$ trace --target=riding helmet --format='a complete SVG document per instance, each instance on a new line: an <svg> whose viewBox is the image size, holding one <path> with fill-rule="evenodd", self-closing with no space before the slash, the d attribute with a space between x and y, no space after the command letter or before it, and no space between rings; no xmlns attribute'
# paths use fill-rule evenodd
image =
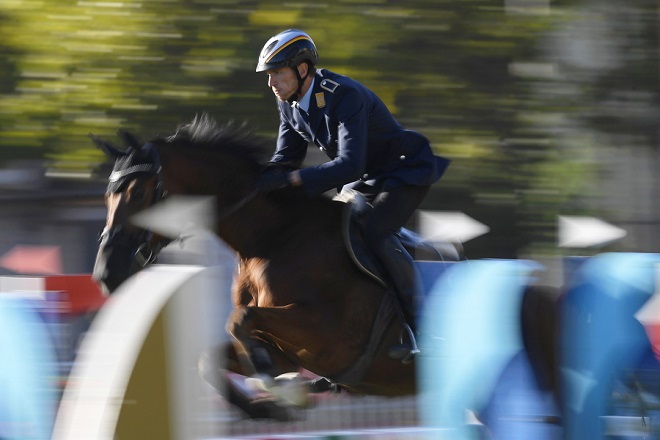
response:
<svg viewBox="0 0 660 440"><path fill-rule="evenodd" d="M283 67L293 67L304 61L309 61L314 67L317 63L319 58L316 47L310 36L301 30L293 29L289 29L278 34L269 39L264 46L259 57L258 64L256 68L256 72L260 72Z"/></svg>

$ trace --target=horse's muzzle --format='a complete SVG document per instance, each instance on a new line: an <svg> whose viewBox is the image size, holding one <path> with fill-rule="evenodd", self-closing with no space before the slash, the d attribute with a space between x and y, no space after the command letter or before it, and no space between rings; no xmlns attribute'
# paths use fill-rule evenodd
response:
<svg viewBox="0 0 660 440"><path fill-rule="evenodd" d="M129 233L123 228L115 228L103 233L101 237L94 267L92 277L102 288L107 293L112 293L125 281L132 275L136 273L141 267L135 260L135 255L140 244L134 234Z"/></svg>

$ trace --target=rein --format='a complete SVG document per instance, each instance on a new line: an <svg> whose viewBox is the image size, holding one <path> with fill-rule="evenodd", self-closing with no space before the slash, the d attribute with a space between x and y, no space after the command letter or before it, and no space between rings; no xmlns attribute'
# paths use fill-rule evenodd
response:
<svg viewBox="0 0 660 440"><path fill-rule="evenodd" d="M219 221L225 219L233 214L243 207L252 200L258 195L260 191L256 188L252 190L252 191L222 212L222 213L218 218Z"/></svg>
<svg viewBox="0 0 660 440"><path fill-rule="evenodd" d="M113 171L109 177L109 182L115 183L134 174L141 173L148 173L156 177L156 190L150 207L167 198L167 192L164 188L164 182L162 174L162 166L158 163L152 164L140 164L129 167L123 170L119 170ZM144 229L137 238L139 245L134 255L136 263L144 267L156 261L159 254L163 248L170 244L174 240L165 238L158 241L152 245L150 242L154 234L147 229ZM219 216L217 220L223 220L235 213L256 197L260 192L258 188L254 188L253 190L223 211ZM178 240L183 239L180 236Z"/></svg>
<svg viewBox="0 0 660 440"><path fill-rule="evenodd" d="M137 263L144 267L156 261L161 250L175 240L168 239L164 239L157 241L153 246L149 243L153 236L152 232L145 229L139 239L141 242L134 256ZM219 216L218 220L224 219L235 213L258 195L259 191L255 189L226 210ZM152 206L159 201L166 199L166 192L164 191L162 196L151 205ZM183 240L184 236L180 236L176 240Z"/></svg>

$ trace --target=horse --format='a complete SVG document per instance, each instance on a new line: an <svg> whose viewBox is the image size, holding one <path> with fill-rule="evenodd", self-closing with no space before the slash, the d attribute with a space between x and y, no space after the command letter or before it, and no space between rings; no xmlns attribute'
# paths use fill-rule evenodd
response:
<svg viewBox="0 0 660 440"><path fill-rule="evenodd" d="M233 309L226 326L234 342L221 354L213 350L202 355L201 376L250 417L274 417L286 420L290 415L279 403L254 397L259 393L245 395L222 371L231 371L254 380L246 383L272 391L291 380L291 372L306 370L322 379L301 383L303 392L342 390L350 393L392 397L416 394L418 382L416 362L405 362L391 350L408 334L391 286L359 263L347 241L346 223L353 212L348 203L323 196L310 197L299 188L289 188L267 193L257 191L257 181L270 156L270 143L238 124L220 125L205 114L177 128L174 134L156 137L145 144L125 130L118 133L128 148L121 150L94 136L93 141L115 161L105 197L108 212L94 267L93 277L108 293L154 260L171 239L131 223L131 216L175 195L214 196L213 232L238 254L238 266L232 288ZM561 400L559 366L557 288L527 286L520 309L520 330L526 354L530 359L538 384ZM307 402L298 395L291 397L285 392L279 395L301 407Z"/></svg>
<svg viewBox="0 0 660 440"><path fill-rule="evenodd" d="M268 141L239 124L220 125L206 114L180 126L173 134L157 137L144 144L133 134L120 130L119 135L127 147L122 150L95 136L92 140L115 160L105 199L108 212L93 271L93 278L108 292L112 292L125 280L155 260L158 254L172 240L130 223L131 216L167 198L179 195L215 196L213 232L237 254L238 266L232 289L233 310L227 323L227 330L234 337L231 363L225 368L248 377L272 378L303 369L323 378L313 384L321 391L338 387L350 393L389 396L409 395L415 393L416 375L414 362L403 362L392 348L400 346L408 331L391 287L359 264L346 242L347 203L324 196L310 197L297 187L266 193L257 191L257 180L266 165L271 147ZM217 370L217 355L211 353L211 370ZM250 411L251 405L243 405L242 409Z"/></svg>

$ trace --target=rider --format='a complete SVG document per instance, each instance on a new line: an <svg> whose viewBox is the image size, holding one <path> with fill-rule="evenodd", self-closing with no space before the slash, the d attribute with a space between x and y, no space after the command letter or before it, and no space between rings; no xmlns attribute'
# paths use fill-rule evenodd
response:
<svg viewBox="0 0 660 440"><path fill-rule="evenodd" d="M447 159L434 155L427 139L419 133L404 129L374 92L351 78L323 69L317 69L318 57L316 46L308 34L296 29L288 29L267 40L259 57L256 72L267 72L268 85L276 96L280 119L279 132L276 148L266 172L260 177L259 188L265 192L289 186L302 187L309 195L318 195L332 189L350 188L364 194L373 207L363 225L366 243L375 252L394 282L407 324L414 325L414 301L419 288L418 276L412 259L394 235L407 222L429 191L430 185L439 180L449 163ZM330 158L329 162L300 169L307 151L308 143L314 143Z"/></svg>

